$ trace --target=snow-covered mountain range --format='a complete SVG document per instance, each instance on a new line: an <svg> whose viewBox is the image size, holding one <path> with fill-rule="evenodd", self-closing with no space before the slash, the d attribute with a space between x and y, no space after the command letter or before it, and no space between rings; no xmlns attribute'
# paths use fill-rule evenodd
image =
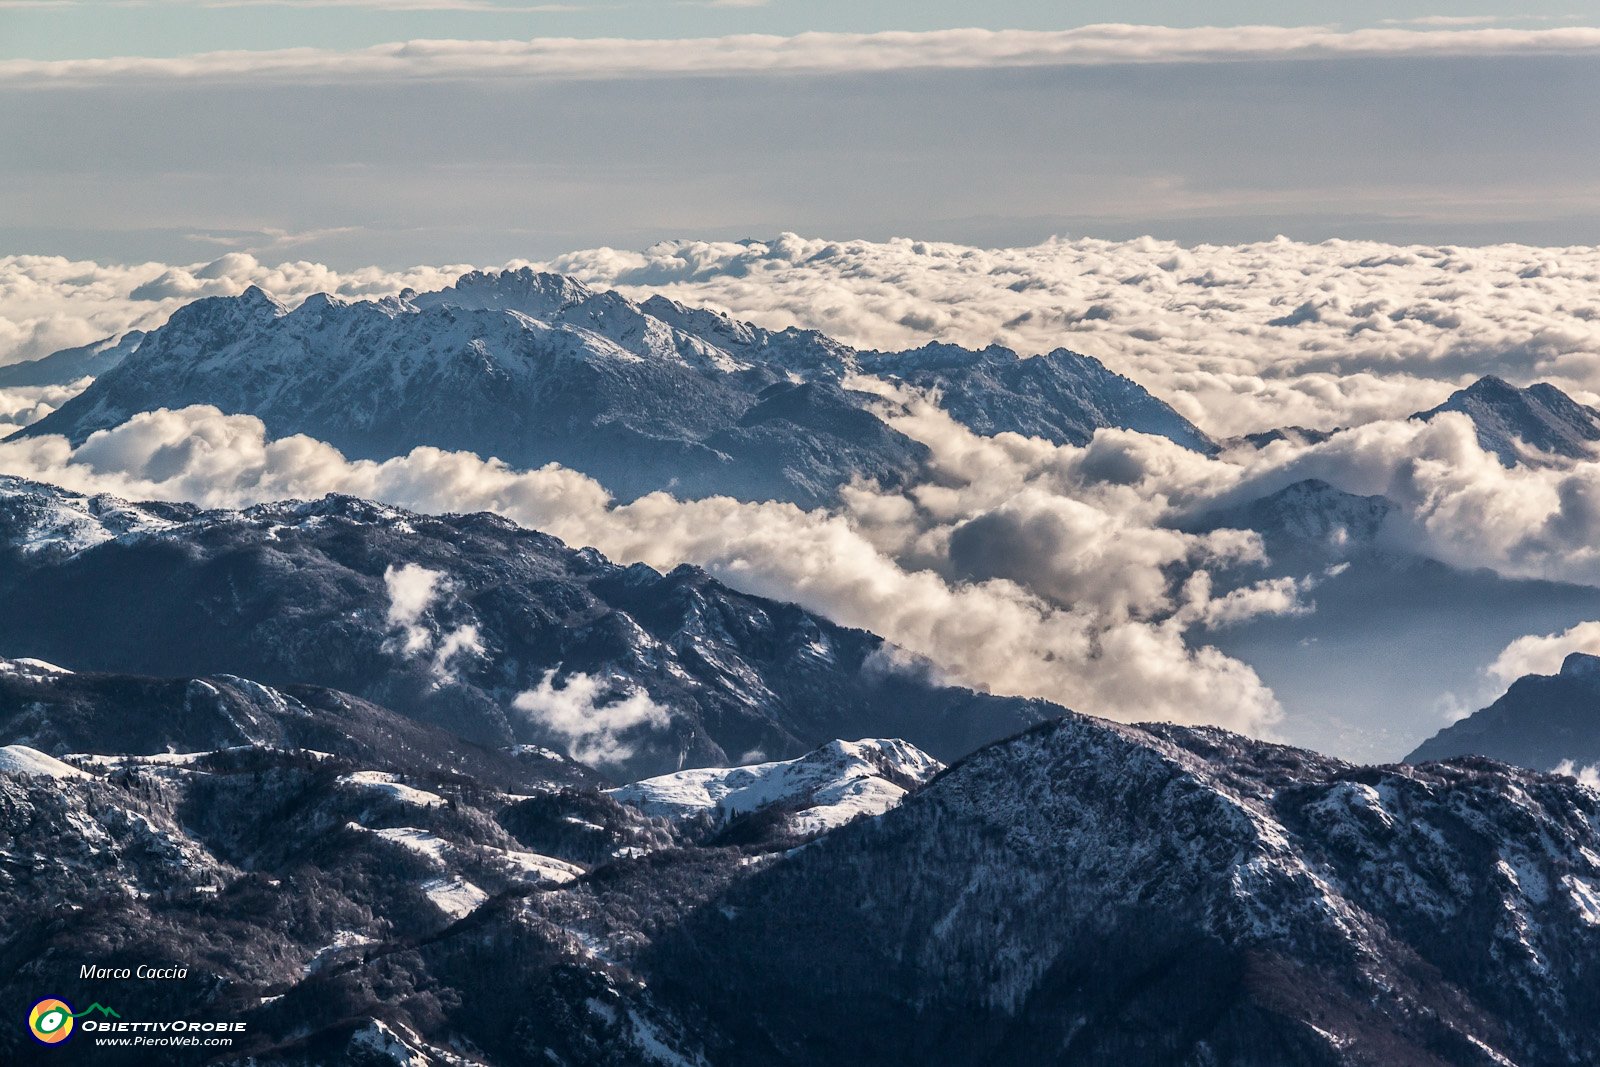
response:
<svg viewBox="0 0 1600 1067"><path fill-rule="evenodd" d="M1600 1060L1600 792L1565 773L1600 764L1600 658L1576 655L1420 746L1407 765L1363 766L1210 728L1112 724L1053 704L964 690L878 636L724 584L695 567L626 566L490 514L426 515L344 495L226 510L92 496L0 475L0 999L110 1000L127 1018L196 1014L248 1021L248 1036L206 1062L271 1067L393 1064L732 1067L934 1063L1306 1067L1581 1064ZM1327 439L1298 427L1220 444L1134 382L1064 348L1024 360L1005 348L859 352L814 331L769 330L658 297L638 301L525 270L466 274L445 289L357 303L315 296L291 310L256 289L183 307L166 326L3 370L0 386L96 381L23 434L85 439L142 411L199 403L260 417L273 437L306 432L358 458L387 458L425 444L589 472L622 499L654 491L827 505L856 478L894 489L928 477L929 451L882 415L884 392L919 389L970 430L1082 445L1108 427L1168 437L1178 460ZM1182 533L1254 530L1266 552L1202 577L1218 595L1287 577L1309 610L1194 623L1209 648L1238 655L1309 716L1368 698L1384 709L1434 693L1448 670L1475 671L1512 638L1600 616L1600 589L1471 571L1429 557L1396 502L1308 478L1185 517ZM1521 470L1593 454L1600 414L1545 384L1521 389L1487 377L1416 418L1466 414L1485 448ZM192 980L107 987L80 976L83 964L183 964ZM16 1027L0 1030L0 1061L44 1057ZM1364 678L1333 686L1321 666L1354 661ZM939 507L936 476L906 506Z"/></svg>
<svg viewBox="0 0 1600 1067"><path fill-rule="evenodd" d="M592 475L623 499L665 488L680 496L727 495L821 503L856 476L894 487L918 472L927 452L874 415L874 398L852 387L853 375L877 376L939 390L953 415L982 432L1017 431L1080 444L1099 426L1122 426L1170 436L1189 448L1214 449L1202 433L1162 402L1088 357L1062 350L1028 360L999 348L977 353L940 345L904 354L858 353L811 330L770 331L657 297L639 304L558 275L521 271L469 274L444 290L355 303L317 295L290 311L257 288L238 297L198 299L144 338L82 394L24 432L82 439L142 411L204 403L262 418L272 436L308 433L357 458L387 458L423 445L471 451L527 468L554 461Z"/></svg>
<svg viewBox="0 0 1600 1067"><path fill-rule="evenodd" d="M1600 1055L1590 1013L1600 993L1600 854L1595 851L1600 795L1570 781L1484 762L1365 769L1207 729L1121 727L1070 716L973 754L883 817L850 825L730 890L653 947L647 958L667 976L651 984L657 995L696 999L727 1030L711 1037L713 1063L730 1049L787 1062L1170 1064L1581 1063Z"/></svg>
<svg viewBox="0 0 1600 1067"><path fill-rule="evenodd" d="M604 792L558 757L477 748L421 728L374 731L339 753L297 747L291 737L205 750L72 754L63 739L0 745L0 899L13 968L0 975L0 996L33 995L40 974L70 1003L101 999L132 1019L177 1010L246 1021L247 1036L208 1062L257 1065L484 1064L903 1064L907 1062L1298 1065L1578 1063L1600 1056L1592 1021L1600 981L1600 795L1570 780L1481 761L1368 769L1210 729L1121 726L1069 714L972 754L946 771L899 741L832 745L792 763L675 775ZM160 718L162 703L129 697L141 683L195 689L196 681L87 677L14 661L5 675L40 696L64 685L89 721ZM259 723L338 713L323 704L236 679L211 679L233 710L255 709ZM184 964L193 981L104 984L76 976L85 953L104 966ZM726 822L682 815L714 793L741 810ZM26 1034L0 1031L0 1055L31 1063ZM900 794L862 811L863 790L892 780ZM146 721L125 735L130 746L166 728Z"/></svg>

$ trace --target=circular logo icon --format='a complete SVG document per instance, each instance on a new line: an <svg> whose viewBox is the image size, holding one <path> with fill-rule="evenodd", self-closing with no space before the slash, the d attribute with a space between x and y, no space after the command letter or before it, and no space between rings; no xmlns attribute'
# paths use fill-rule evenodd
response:
<svg viewBox="0 0 1600 1067"><path fill-rule="evenodd" d="M75 1026L71 1007L65 1002L56 998L47 998L36 1003L30 1010L28 1016L28 1025L31 1033L39 1041L46 1044L57 1044L67 1040Z"/></svg>

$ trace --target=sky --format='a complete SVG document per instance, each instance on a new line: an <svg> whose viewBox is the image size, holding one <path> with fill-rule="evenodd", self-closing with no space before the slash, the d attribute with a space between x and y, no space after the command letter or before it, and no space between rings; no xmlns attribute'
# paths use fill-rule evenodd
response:
<svg viewBox="0 0 1600 1067"><path fill-rule="evenodd" d="M1597 4L1451 4L1346 4L1336 25L1310 4L915 3L669 2L540 4L463 0L122 3L85 0L0 0L0 251L130 262L191 262L233 250L344 266L503 261L603 245L643 248L659 240L769 238L788 231L845 239L905 236L991 246L1031 245L1052 236L1157 237L1190 243L1345 237L1408 243L1600 243L1600 30Z"/></svg>

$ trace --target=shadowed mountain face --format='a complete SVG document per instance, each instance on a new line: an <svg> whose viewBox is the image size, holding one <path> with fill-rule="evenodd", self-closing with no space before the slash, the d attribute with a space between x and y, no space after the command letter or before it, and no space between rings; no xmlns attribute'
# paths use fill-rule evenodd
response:
<svg viewBox="0 0 1600 1067"><path fill-rule="evenodd" d="M249 1024L233 1049L174 1050L163 1061L286 1067L563 1063L588 1067L884 1064L1212 1065L1349 1067L1594 1062L1600 1043L1600 799L1572 781L1483 761L1369 769L1208 729L1128 727L1070 715L983 749L945 771L900 741L830 745L794 763L674 776L607 792L558 776L563 760L523 765L517 786L490 787L442 734L430 770L411 747L424 733L375 730L342 756L252 743L206 754L55 759L19 746L0 747L0 906L8 916L0 996L26 1003L41 982L76 1006L102 1001L127 1019L222 1018ZM7 660L37 693L65 684L89 721L163 713L116 688L153 681L73 675ZM290 693L272 713L242 679L214 679L231 712L279 722L328 710ZM102 983L78 976L85 956L105 966L186 964L184 980ZM49 1062L16 1026L0 1032L6 1063ZM106 1063L148 1063L148 1050L104 1050ZM382 710L350 699L350 713L384 723Z"/></svg>
<svg viewBox="0 0 1600 1067"><path fill-rule="evenodd" d="M1202 514L1184 525L1194 531L1208 531L1227 528L1252 530L1262 535L1263 544L1274 565L1287 569L1333 564L1377 551L1386 521L1396 506L1384 496L1363 496L1347 493L1321 479L1307 479L1246 503Z"/></svg>
<svg viewBox="0 0 1600 1067"><path fill-rule="evenodd" d="M1485 756L1526 767L1549 770L1567 761L1578 767L1600 764L1600 657L1575 652L1567 657L1558 676L1529 675L1515 681L1497 701L1435 734L1406 757L1407 762L1445 759L1457 756Z"/></svg>
<svg viewBox="0 0 1600 1067"><path fill-rule="evenodd" d="M0 367L0 388L66 385L87 377L95 377L103 374L119 364L138 347L144 336L143 331L131 331L119 337L107 338L89 345L63 350L39 359Z"/></svg>
<svg viewBox="0 0 1600 1067"><path fill-rule="evenodd" d="M1269 558L1267 573L1311 580L1302 597L1315 608L1304 614L1250 620L1211 631L1206 641L1252 665L1290 711L1284 729L1292 742L1359 760L1395 760L1438 726L1442 695L1476 691L1483 667L1514 639L1527 634L1556 632L1600 614L1600 589L1575 584L1501 577L1487 570L1467 571L1418 554L1407 542L1403 517L1385 497L1348 494L1322 481L1308 480L1253 501L1196 517L1185 525L1191 529L1245 528L1260 532ZM1239 581L1261 576L1246 570Z"/></svg>
<svg viewBox="0 0 1600 1067"><path fill-rule="evenodd" d="M893 488L917 476L926 458L926 448L892 429L873 412L873 398L849 388L850 375L866 372L942 390L956 417L984 434L1009 430L1082 444L1098 426L1121 426L1169 436L1188 447L1209 451L1215 446L1170 407L1093 360L1062 351L1027 361L1002 348L976 353L941 345L902 355L863 355L810 330L769 331L656 297L639 304L559 276L522 270L495 274L472 273L443 291L352 304L317 295L290 312L256 288L238 297L202 299L179 310L88 389L23 434L63 434L76 443L139 412L197 404L258 416L274 437L302 433L329 442L351 457L382 459L425 445L495 456L519 468L557 462L595 477L622 499L664 488L683 498L725 494L746 500L781 499L809 506L832 501L839 488L858 476Z"/></svg>
<svg viewBox="0 0 1600 1067"><path fill-rule="evenodd" d="M465 777L495 788L517 789L555 782L577 785L604 781L588 768L546 750L527 748L514 752L476 745L349 694L307 686L271 687L240 677L174 678L76 673L36 661L0 659L0 745L23 745L56 757L74 753L117 754L187 753L257 747L322 752L341 760L408 773Z"/></svg>
<svg viewBox="0 0 1600 1067"><path fill-rule="evenodd" d="M1367 769L1210 730L1120 727L1070 716L970 756L883 817L854 824L737 884L655 945L648 955L656 992L715 1021L713 1062L1176 1064L1460 1064L1584 1062L1600 1054L1589 1013L1600 1004L1600 913L1589 894L1600 873L1591 851L1600 800L1568 781L1487 764Z"/></svg>
<svg viewBox="0 0 1600 1067"><path fill-rule="evenodd" d="M534 743L573 752L599 751L630 776L736 762L745 752L789 759L837 737L900 736L948 760L1060 710L1044 702L994 697L931 684L921 671L897 669L882 639L830 623L795 606L737 594L697 569L684 566L664 575L642 565L625 568L490 515L426 517L343 497L223 512L85 498L33 483L0 478L0 595L10 607L0 615L0 647L76 669L195 676L234 674L276 685L310 684L343 690L485 744Z"/></svg>
<svg viewBox="0 0 1600 1067"><path fill-rule="evenodd" d="M1600 411L1577 402L1552 385L1543 382L1521 389L1495 376L1487 376L1452 395L1439 406L1412 417L1427 420L1447 411L1465 413L1476 425L1480 444L1485 450L1496 454L1506 466L1538 460L1537 452L1565 458L1590 458L1600 440Z"/></svg>

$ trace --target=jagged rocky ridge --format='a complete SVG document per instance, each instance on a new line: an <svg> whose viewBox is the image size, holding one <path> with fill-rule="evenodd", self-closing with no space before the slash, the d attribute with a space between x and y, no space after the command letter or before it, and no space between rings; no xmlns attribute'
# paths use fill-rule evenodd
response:
<svg viewBox="0 0 1600 1067"><path fill-rule="evenodd" d="M1600 411L1577 402L1552 384L1539 383L1521 389L1491 374L1456 392L1435 408L1416 414L1415 418L1427 420L1447 411L1463 413L1473 421L1481 448L1497 455L1504 465L1541 464L1556 459L1592 459L1600 442Z"/></svg>
<svg viewBox="0 0 1600 1067"><path fill-rule="evenodd" d="M1600 443L1600 410L1580 403L1555 386L1542 382L1520 388L1495 375L1488 375L1455 392L1434 408L1412 414L1413 419L1428 421L1448 412L1465 415L1473 422L1481 448L1496 455L1504 465L1544 465L1554 461L1593 458ZM1280 441L1298 445L1323 444L1344 429L1322 430L1288 426L1247 434L1225 443L1230 446L1264 448Z"/></svg>
<svg viewBox="0 0 1600 1067"><path fill-rule="evenodd" d="M795 606L736 593L696 568L682 566L664 575L644 565L624 567L489 514L431 517L342 497L211 512L184 505L138 505L0 477L0 595L11 608L0 615L0 647L78 670L186 676L238 675L276 686L315 685L350 693L483 744L531 743L566 750L573 739L515 706L519 694L542 689L559 696L575 677L597 680L597 707L642 694L659 709L659 720L630 727L616 736L617 772L635 777L696 766L728 766L750 751L790 759L838 737L902 736L945 761L1061 710L1041 701L994 697L936 684L872 634L839 626ZM434 575L434 595L414 619L396 621L389 576L409 566Z"/></svg>
<svg viewBox="0 0 1600 1067"><path fill-rule="evenodd" d="M1010 432L1067 444L1086 445L1099 428L1114 427L1165 437L1194 451L1211 454L1219 447L1193 424L1129 379L1108 370L1096 360L1062 349L1024 360L1000 345L973 351L952 344L932 343L902 353L864 353L859 357L861 369L935 394L948 415L982 436Z"/></svg>
<svg viewBox="0 0 1600 1067"><path fill-rule="evenodd" d="M80 395L23 433L65 435L75 442L140 412L200 403L259 417L273 436L307 433L359 458L387 458L423 445L472 451L526 468L554 461L592 475L624 499L662 488L681 496L727 495L820 504L857 476L894 487L919 473L927 451L876 416L873 397L852 388L851 375L878 375L938 389L954 416L984 433L1012 430L1082 444L1100 426L1122 426L1168 435L1186 446L1211 451L1211 442L1171 408L1091 358L1062 350L1027 360L997 348L975 353L941 345L906 354L858 353L812 330L769 331L655 296L639 304L557 275L520 271L469 274L439 292L355 303L317 295L290 311L254 287L236 298L206 298L184 307Z"/></svg>

